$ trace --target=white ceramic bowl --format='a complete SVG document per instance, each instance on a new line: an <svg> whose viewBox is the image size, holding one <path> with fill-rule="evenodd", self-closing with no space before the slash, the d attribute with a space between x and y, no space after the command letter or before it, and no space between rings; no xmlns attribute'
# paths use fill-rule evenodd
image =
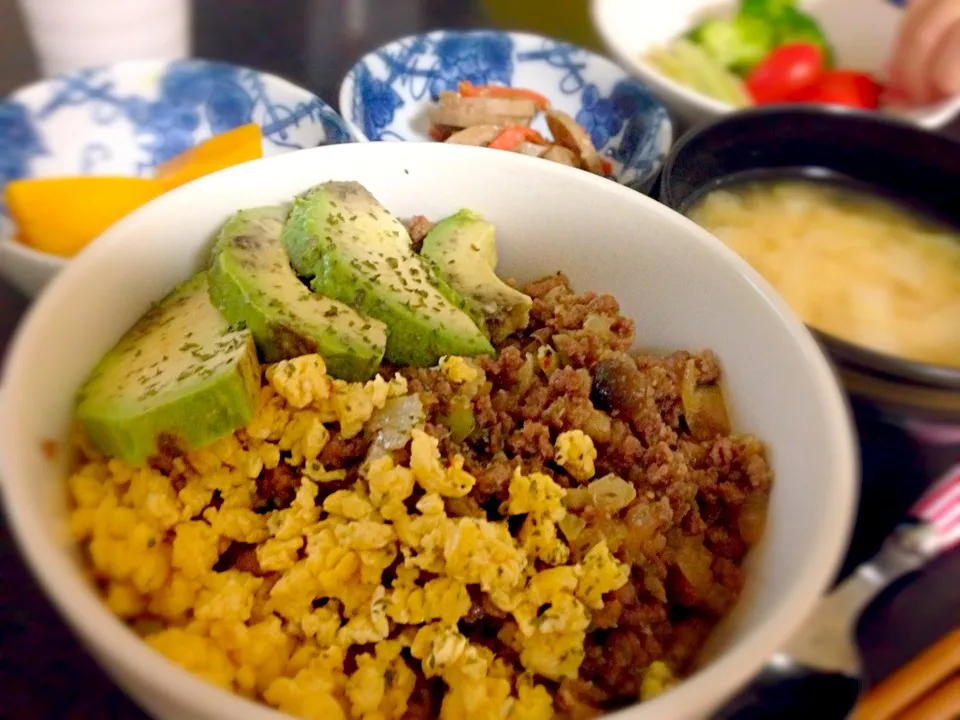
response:
<svg viewBox="0 0 960 720"><path fill-rule="evenodd" d="M362 140L430 140L428 109L436 103L440 91L455 90L459 82L466 80L476 85L493 84L529 89L545 95L557 109L567 112L588 131L599 152L611 161L615 181L646 193L651 187L673 140L672 124L662 103L647 87L606 58L568 43L532 34L491 30L469 31L437 31L397 39L365 55L349 70L340 87L339 108L356 137ZM540 116L532 123L534 128L547 134L546 121Z"/></svg>
<svg viewBox="0 0 960 720"><path fill-rule="evenodd" d="M66 175L120 175L147 176L156 165L212 136L251 121L261 125L265 156L322 144L354 141L342 118L314 94L278 77L236 65L200 60L176 61L131 61L67 74L26 86L0 101L0 274L30 297L38 293L50 278L67 264L69 260L35 250L14 240L15 227L3 213L2 194L5 183L15 178Z"/></svg>
<svg viewBox="0 0 960 720"><path fill-rule="evenodd" d="M652 48L665 45L708 17L729 17L739 5L738 0L672 0L656 3L633 0L591 0L591 13L597 30L611 54L628 70L647 84L664 102L670 111L686 124L696 124L714 119L735 110L732 106L687 88L664 76L643 58ZM837 65L871 72L882 78L886 75L886 64L892 51L903 12L903 0L800 0L799 6L813 15L821 24L835 50ZM950 122L960 109L960 98L926 108L905 113L904 118L928 129L940 128Z"/></svg>
<svg viewBox="0 0 960 720"><path fill-rule="evenodd" d="M713 661L670 693L616 715L634 720L690 720L704 716L753 673L796 630L829 583L847 544L857 485L855 445L845 402L827 362L809 333L759 275L720 242L688 220L647 197L589 173L511 153L432 143L364 143L315 149L249 163L201 179L161 197L116 224L57 277L31 309L15 338L0 383L0 473L5 509L22 553L53 603L112 677L155 717L176 720L278 720L279 714L199 681L155 653L108 611L83 575L66 526L64 459L48 460L41 445L46 438L65 444L76 390L97 360L150 305L195 270L219 224L238 208L275 203L328 179L353 179L365 184L395 215L441 217L466 206L482 213L498 227L501 273L522 281L563 269L578 288L611 291L637 323L637 337L649 349L714 348L722 360L732 418L739 429L755 431L767 442L776 477L765 540L751 553L742 603L714 637Z"/></svg>

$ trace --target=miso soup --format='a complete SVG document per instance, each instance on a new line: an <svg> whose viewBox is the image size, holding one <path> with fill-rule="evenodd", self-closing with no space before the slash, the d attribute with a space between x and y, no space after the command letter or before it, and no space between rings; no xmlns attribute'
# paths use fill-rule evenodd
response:
<svg viewBox="0 0 960 720"><path fill-rule="evenodd" d="M960 232L890 200L854 187L803 180L776 180L729 185L711 192L694 206L688 216L728 245L761 273L808 325L857 345L924 363L960 367Z"/></svg>

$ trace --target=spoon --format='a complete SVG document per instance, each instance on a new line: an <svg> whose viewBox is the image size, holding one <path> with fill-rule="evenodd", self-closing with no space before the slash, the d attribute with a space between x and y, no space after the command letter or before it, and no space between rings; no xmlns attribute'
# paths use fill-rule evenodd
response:
<svg viewBox="0 0 960 720"><path fill-rule="evenodd" d="M951 122L960 112L960 94L926 106L914 107L890 107L883 109L887 114L913 123L927 130L938 130Z"/></svg>
<svg viewBox="0 0 960 720"><path fill-rule="evenodd" d="M857 704L863 688L863 671L854 636L856 624L863 610L882 591L896 580L921 568L938 555L960 544L960 465L956 465L910 508L907 519L893 530L875 556L855 569L852 574L823 599L806 623L782 651L772 657L753 681L721 709L714 720L840 720L848 717Z"/></svg>

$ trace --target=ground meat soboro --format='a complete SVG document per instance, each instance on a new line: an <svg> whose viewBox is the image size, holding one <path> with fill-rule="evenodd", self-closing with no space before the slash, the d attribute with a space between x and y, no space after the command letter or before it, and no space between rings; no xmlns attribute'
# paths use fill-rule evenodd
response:
<svg viewBox="0 0 960 720"><path fill-rule="evenodd" d="M730 433L719 385L720 365L712 353L630 354L635 328L611 295L575 292L560 273L527 285L533 303L530 326L498 344L494 357L446 357L434 368L389 368L364 384L334 380L317 354L264 366L255 416L244 428L185 455L171 446L140 468L101 455L80 438L83 463L69 479L72 530L108 606L156 649L206 680L309 720L349 717L535 720L587 718L658 694L688 672L706 636L739 596L743 555L761 536L771 478L760 441ZM410 231L420 241L431 225L418 217ZM397 425L385 434L389 403ZM377 443L390 434L398 435L387 448Z"/></svg>
<svg viewBox="0 0 960 720"><path fill-rule="evenodd" d="M528 284L523 290L534 299L530 328L499 345L496 357L478 360L485 379L470 388L474 427L465 439L454 439L444 425L463 398L464 388L434 369L404 370L411 390L419 392L447 456L460 452L465 458L465 468L478 479L469 498L490 517L496 517L516 466L545 473L568 490L566 505L576 519L560 524L575 560L603 539L617 558L631 566L630 582L604 599L603 608L594 612L579 679L563 681L556 689L556 710L572 718L586 718L635 701L642 694L646 668L661 660L679 676L689 671L708 633L735 603L742 586L741 563L750 545L760 538L772 478L761 442L753 436L732 434L721 425L719 433L693 433L685 415L684 383L693 372L695 389L715 388L721 371L714 353L627 354L634 342L634 322L622 316L613 296L588 292L576 295L565 276L559 273ZM576 430L588 437L596 453L592 478L579 478L557 462L557 439ZM498 634L500 619L480 606L465 629L467 636L508 653ZM613 493L590 493L601 477ZM622 486L606 479L610 475L627 481Z"/></svg>

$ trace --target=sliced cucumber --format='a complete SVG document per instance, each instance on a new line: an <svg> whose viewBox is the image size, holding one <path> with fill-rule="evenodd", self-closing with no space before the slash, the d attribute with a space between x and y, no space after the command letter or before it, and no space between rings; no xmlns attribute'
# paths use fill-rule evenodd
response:
<svg viewBox="0 0 960 720"><path fill-rule="evenodd" d="M681 84L715 99L739 107L752 106L752 101L742 81L697 45L685 39L677 39L668 48L655 51L648 55L648 60L663 74Z"/></svg>

